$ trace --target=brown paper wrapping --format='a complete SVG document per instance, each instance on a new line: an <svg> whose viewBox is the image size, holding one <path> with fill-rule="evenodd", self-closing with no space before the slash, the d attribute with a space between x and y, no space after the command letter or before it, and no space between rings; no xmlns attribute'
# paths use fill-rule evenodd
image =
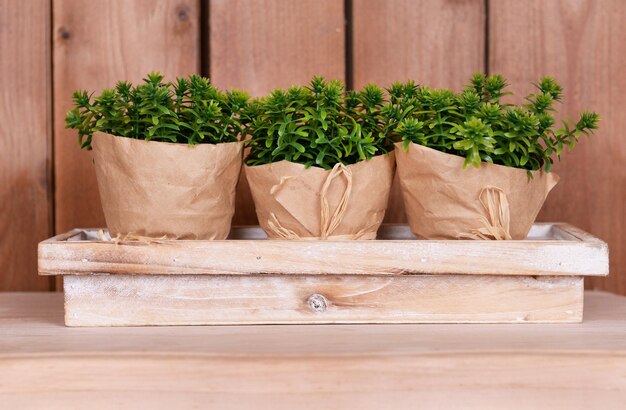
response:
<svg viewBox="0 0 626 410"><path fill-rule="evenodd" d="M235 190L242 163L242 142L191 145L174 143L147 141L96 133L93 137L94 160L100 196L107 225L112 236L130 234L141 237L165 237L175 239L224 239L228 236L234 210Z"/></svg>
<svg viewBox="0 0 626 410"><path fill-rule="evenodd" d="M412 231L416 236L427 239L525 239L550 190L557 184L559 178L556 174L539 171L532 171L533 177L530 181L526 170L492 164L483 163L480 168L463 168L464 158L415 144L410 145L408 152L404 151L400 141L395 148L399 180L408 220ZM496 230L496 235L488 235Z"/></svg>
<svg viewBox="0 0 626 410"><path fill-rule="evenodd" d="M394 153L379 155L370 160L347 166L337 165L332 171L316 167L305 168L304 165L285 161L256 166L244 166L245 174L250 186L260 225L271 239L374 239L385 214L395 167ZM327 208L324 216L325 202ZM351 183L348 192L349 179Z"/></svg>

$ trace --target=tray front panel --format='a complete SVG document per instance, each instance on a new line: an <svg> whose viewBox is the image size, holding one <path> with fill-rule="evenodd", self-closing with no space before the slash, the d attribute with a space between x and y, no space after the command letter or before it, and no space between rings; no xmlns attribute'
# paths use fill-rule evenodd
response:
<svg viewBox="0 0 626 410"><path fill-rule="evenodd" d="M240 324L351 323L504 323L581 322L583 317L583 277L459 275L375 276L352 275L122 275L64 276L66 318L67 326L217 325Z"/></svg>

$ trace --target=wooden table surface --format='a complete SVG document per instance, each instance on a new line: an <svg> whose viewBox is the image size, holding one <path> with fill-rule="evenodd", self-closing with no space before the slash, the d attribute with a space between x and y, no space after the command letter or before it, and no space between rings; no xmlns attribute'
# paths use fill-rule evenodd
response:
<svg viewBox="0 0 626 410"><path fill-rule="evenodd" d="M63 326L63 302L61 293L0 293L0 408L220 408L322 409L411 408L551 408L626 409L626 298L602 292L587 292L585 300L585 320L583 324L440 325L324 325L127 328L67 328Z"/></svg>

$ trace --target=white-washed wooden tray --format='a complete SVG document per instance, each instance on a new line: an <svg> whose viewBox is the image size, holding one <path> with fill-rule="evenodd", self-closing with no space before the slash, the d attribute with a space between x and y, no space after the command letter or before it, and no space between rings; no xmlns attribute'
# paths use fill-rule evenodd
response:
<svg viewBox="0 0 626 410"><path fill-rule="evenodd" d="M570 225L545 223L534 225L527 239L520 241L415 240L406 225L383 225L376 241L269 241L259 227L234 228L229 239L221 241L182 241L164 240L119 242L101 239L97 229L77 229L39 243L39 275L63 275L65 296L65 321L68 326L98 326L320 323L474 323L579 322L583 319L583 276L604 276L608 274L608 247L604 242Z"/></svg>

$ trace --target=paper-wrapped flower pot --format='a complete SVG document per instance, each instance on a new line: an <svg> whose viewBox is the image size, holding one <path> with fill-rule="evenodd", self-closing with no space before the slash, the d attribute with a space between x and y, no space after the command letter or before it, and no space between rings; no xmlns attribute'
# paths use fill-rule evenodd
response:
<svg viewBox="0 0 626 410"><path fill-rule="evenodd" d="M480 168L470 167L463 169L464 158L415 144L410 145L408 151L403 150L402 143L397 143L395 148L398 176L408 221L412 231L417 237L425 239L525 239L549 192L557 183L559 178L554 172L532 171L532 179L525 170L493 164L483 163Z"/></svg>
<svg viewBox="0 0 626 410"><path fill-rule="evenodd" d="M235 191L242 163L242 142L215 144L200 144L193 146L185 144L148 141L95 133L92 142L99 191L107 226L112 237L131 235L141 237L177 239L224 239L229 235L235 200Z"/></svg>
<svg viewBox="0 0 626 410"><path fill-rule="evenodd" d="M245 174L250 187L260 225L271 239L327 239L331 240L374 239L377 231L384 218L395 168L394 153L377 156L369 160L350 165L337 164L331 171L316 167L306 168L301 164L286 161L254 166L244 166Z"/></svg>

